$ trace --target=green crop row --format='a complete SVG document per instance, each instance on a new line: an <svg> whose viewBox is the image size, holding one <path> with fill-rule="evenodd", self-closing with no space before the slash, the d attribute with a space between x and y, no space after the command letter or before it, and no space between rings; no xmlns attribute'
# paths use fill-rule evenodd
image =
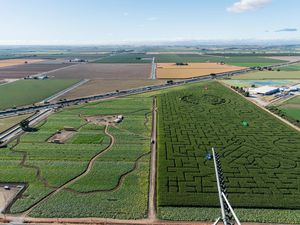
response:
<svg viewBox="0 0 300 225"><path fill-rule="evenodd" d="M165 92L158 96L158 107L159 111L158 124L158 203L160 207L180 206L189 207L218 207L217 193L213 162L206 159L207 152L211 152L212 146L221 156L221 161L231 202L234 207L259 208L300 209L299 183L296 178L300 175L299 165L300 161L300 154L298 150L300 148L299 133L217 82L206 82L199 85L175 91ZM244 126L245 121L249 126Z"/></svg>

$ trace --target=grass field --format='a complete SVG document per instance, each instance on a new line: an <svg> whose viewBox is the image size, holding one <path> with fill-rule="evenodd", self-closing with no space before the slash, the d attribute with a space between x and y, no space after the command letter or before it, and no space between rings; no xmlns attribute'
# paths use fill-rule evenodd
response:
<svg viewBox="0 0 300 225"><path fill-rule="evenodd" d="M67 88L80 81L78 80L20 80L15 82L1 86L0 87L0 95L2 98L0 104L0 110L8 108L26 105L32 104L41 101L46 98L53 95L58 92Z"/></svg>
<svg viewBox="0 0 300 225"><path fill-rule="evenodd" d="M16 124L20 123L23 120L29 117L30 116L32 115L30 114L26 114L24 115L23 115L11 117L0 119L0 132L2 132L7 129L11 127Z"/></svg>
<svg viewBox="0 0 300 225"><path fill-rule="evenodd" d="M188 65L182 66L184 65L179 66L174 63L160 63L158 64L157 65L157 78L160 79L185 79L194 77L203 76L209 75L213 73L220 73L234 71L244 69L244 67L239 67L227 65L223 65L215 63L189 63Z"/></svg>
<svg viewBox="0 0 300 225"><path fill-rule="evenodd" d="M40 205L31 212L31 216L40 217L98 217L121 218L143 218L147 215L149 162L152 97L134 96L98 103L93 103L82 106L78 106L67 109L53 115L40 127L38 132L26 134L21 139L19 144L11 150L3 149L0 153L1 164L0 169L0 182L28 182L29 186L21 198L17 200L11 209L11 213L17 213L25 210L41 198L59 186L73 178L82 172L91 158L104 150L110 145L112 140L104 132L104 127L93 124L86 124L84 118L88 116L111 115L124 115L124 121L117 125L109 126L108 131L115 139L115 143L110 150L97 159L90 173ZM46 142L51 136L65 127L73 127L79 130L63 145ZM29 156L25 162L21 162L23 155ZM132 204L128 208L128 202Z"/></svg>
<svg viewBox="0 0 300 225"><path fill-rule="evenodd" d="M298 96L286 101L280 105L279 104L279 109L280 109L289 116L295 119L300 120L300 96Z"/></svg>
<svg viewBox="0 0 300 225"><path fill-rule="evenodd" d="M293 79L300 79L300 70L299 72L295 71L279 71L281 72L275 71L265 71L261 72L256 72L244 74L232 77L237 80L273 80L280 79L284 80Z"/></svg>
<svg viewBox="0 0 300 225"><path fill-rule="evenodd" d="M287 67L283 67L282 66L281 71L300 71L300 64L293 64L295 65L291 65Z"/></svg>
<svg viewBox="0 0 300 225"><path fill-rule="evenodd" d="M109 56L97 61L97 63L149 63L154 56L157 63L173 63L188 62L192 63L201 62L208 62L206 61L214 62L218 62L222 61L230 65L241 66L239 67L267 66L278 63L284 62L284 61L273 59L261 57L253 56L208 56L192 54L145 54L141 53L137 54L130 53L126 54L121 54ZM142 60L146 58L148 60Z"/></svg>
<svg viewBox="0 0 300 225"><path fill-rule="evenodd" d="M158 98L159 119L158 130L159 134L158 147L158 204L162 211L166 207L218 207L218 202L213 163L205 159L206 151L210 151L213 146L220 154L230 201L235 208L300 209L299 186L298 178L299 174L299 133L271 116L267 113L216 82L208 82L201 85L162 94ZM247 121L250 127L244 127L242 122Z"/></svg>

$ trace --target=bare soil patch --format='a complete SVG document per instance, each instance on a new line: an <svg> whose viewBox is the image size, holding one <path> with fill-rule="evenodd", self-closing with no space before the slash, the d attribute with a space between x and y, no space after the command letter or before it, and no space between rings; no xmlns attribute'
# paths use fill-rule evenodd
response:
<svg viewBox="0 0 300 225"><path fill-rule="evenodd" d="M148 64L104 64L91 63L87 64L79 64L73 67L66 68L49 74L49 75L59 79L74 79L78 78L83 79L104 79L113 80L117 79L122 80L126 80L130 79L141 80L150 79L151 75L151 70L152 68L150 63Z"/></svg>
<svg viewBox="0 0 300 225"><path fill-rule="evenodd" d="M70 64L63 64L46 63L40 62L42 63L36 63L19 65L7 67L0 68L0 79L5 78L10 78L8 79L15 78L23 78L30 75L34 75L36 74L43 73L62 68L72 65Z"/></svg>
<svg viewBox="0 0 300 225"><path fill-rule="evenodd" d="M293 62L300 61L300 56L274 56L272 57L266 57L266 58L278 60Z"/></svg>
<svg viewBox="0 0 300 225"><path fill-rule="evenodd" d="M190 63L187 65L177 65L174 63L161 63L157 64L157 78L160 79L183 79L195 77L204 76L214 73L219 73L235 71L240 70L245 68L243 67L239 67L225 64L213 63Z"/></svg>
<svg viewBox="0 0 300 225"><path fill-rule="evenodd" d="M51 137L48 140L49 143L63 144L64 143L72 137L77 131L75 128L65 128L59 131Z"/></svg>
<svg viewBox="0 0 300 225"><path fill-rule="evenodd" d="M15 199L17 195L24 187L23 185L17 186L19 185L12 185L4 184L0 184L0 213L8 207L11 202ZM9 189L6 189L3 187L8 186L9 186Z"/></svg>
<svg viewBox="0 0 300 225"><path fill-rule="evenodd" d="M31 59L24 58L20 59L12 59L4 60L0 60L0 68L4 67L8 67L11 66L20 65L28 63L28 64L31 63L36 63L46 61L45 59Z"/></svg>
<svg viewBox="0 0 300 225"><path fill-rule="evenodd" d="M147 86L158 84L162 84L163 82L164 81L154 80L122 80L118 79L114 80L96 79L97 80L92 80L77 88L59 97L59 99L70 99L89 96L106 93L109 92L113 92L117 90L121 91L122 90Z"/></svg>
<svg viewBox="0 0 300 225"><path fill-rule="evenodd" d="M115 120L119 119L117 115L98 115L100 116L96 116L86 117L85 120L89 123L90 123L101 126L104 125L116 123Z"/></svg>

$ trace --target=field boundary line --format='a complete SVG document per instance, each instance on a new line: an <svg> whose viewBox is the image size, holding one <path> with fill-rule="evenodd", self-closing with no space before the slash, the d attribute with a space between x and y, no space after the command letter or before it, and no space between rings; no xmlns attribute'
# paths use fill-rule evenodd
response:
<svg viewBox="0 0 300 225"><path fill-rule="evenodd" d="M86 79L82 80L67 88L58 92L51 96L41 101L42 102L49 102L54 100L65 94L66 94L77 88L90 81L89 79Z"/></svg>

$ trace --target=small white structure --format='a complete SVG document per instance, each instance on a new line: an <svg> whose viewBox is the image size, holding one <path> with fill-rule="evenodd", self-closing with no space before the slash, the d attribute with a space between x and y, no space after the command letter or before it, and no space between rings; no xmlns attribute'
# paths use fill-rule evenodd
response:
<svg viewBox="0 0 300 225"><path fill-rule="evenodd" d="M279 92L279 88L278 87L268 86L260 86L262 87L254 88L249 88L249 93L252 94L270 95L274 94L278 92Z"/></svg>
<svg viewBox="0 0 300 225"><path fill-rule="evenodd" d="M295 92L299 90L300 89L296 86L292 86L288 88L288 91L291 92Z"/></svg>
<svg viewBox="0 0 300 225"><path fill-rule="evenodd" d="M123 122L121 121L125 118L121 115L118 115L116 119L112 122L117 123Z"/></svg>

